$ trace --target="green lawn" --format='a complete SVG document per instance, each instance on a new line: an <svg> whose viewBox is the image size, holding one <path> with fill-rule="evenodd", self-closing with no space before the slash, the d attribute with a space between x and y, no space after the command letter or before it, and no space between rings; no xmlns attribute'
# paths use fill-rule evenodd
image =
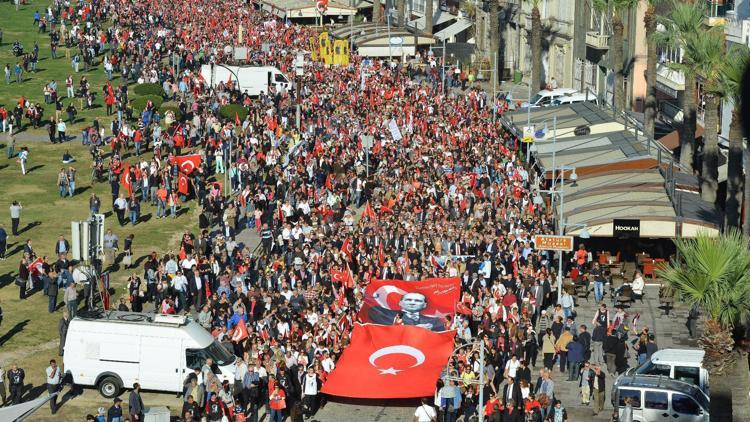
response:
<svg viewBox="0 0 750 422"><path fill-rule="evenodd" d="M56 145L49 144L44 130L31 131L27 129L18 136L17 149L26 145L30 150L29 167L33 169L27 176L21 176L19 165L12 159L6 159L5 146L7 137L0 133L0 220L10 235L10 220L8 208L13 199L19 201L24 207L21 220L21 228L32 225L17 238L10 237L8 249L10 254L6 261L0 261L0 299L5 317L0 328L0 364L6 364L4 354L21 349L32 353L36 346L57 339L57 323L62 313L47 314L47 297L39 293L24 301L19 301L17 287L12 283L17 271L25 239L32 239L37 254L53 256L55 239L62 233L70 240L70 221L86 219L88 212L88 199L92 191L102 198L102 211L111 211L109 184L91 184L91 161L87 149L78 140ZM24 83L6 85L4 79L0 79L0 103L12 107L21 95L43 104L42 85L55 78L65 94L64 80L73 70L63 51L57 60L51 60L47 34L39 34L32 25L34 10L44 10L48 2L37 2L18 11L6 1L0 5L0 27L4 32L3 44L0 48L0 65L16 62L10 51L13 40L19 39L29 51L36 39L40 46L40 60L37 73L26 73ZM155 207L142 204L142 215L151 219L134 227L120 228L114 216L108 216L104 227L114 229L122 241L127 234L135 234L134 250L137 258L154 250L162 252L174 247L182 230L196 230L195 202L187 202L188 211L175 220L155 218ZM62 166L61 157L68 149L77 160L73 165L78 169L77 186L78 194L72 198L60 199L56 186L57 174ZM75 129L68 128L68 134L78 135L82 126L91 122L94 117L105 117L104 107L81 112ZM99 92L105 83L104 71L98 66L86 74L94 91ZM121 270L114 274L113 281L118 289L115 300L121 296L127 273ZM53 107L46 105L45 118L53 112ZM101 119L102 123L108 128L109 119ZM84 73L74 75L76 83ZM101 105L102 97L98 96L97 100Z"/></svg>

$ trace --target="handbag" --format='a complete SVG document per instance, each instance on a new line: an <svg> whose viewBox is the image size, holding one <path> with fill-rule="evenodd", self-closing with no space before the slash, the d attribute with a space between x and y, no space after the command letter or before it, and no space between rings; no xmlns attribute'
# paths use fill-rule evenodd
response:
<svg viewBox="0 0 750 422"><path fill-rule="evenodd" d="M123 257L123 265L129 267L132 265L132 255L129 253Z"/></svg>
<svg viewBox="0 0 750 422"><path fill-rule="evenodd" d="M25 286L27 282L28 281L24 280L20 277L16 277L15 280L15 284L19 287Z"/></svg>

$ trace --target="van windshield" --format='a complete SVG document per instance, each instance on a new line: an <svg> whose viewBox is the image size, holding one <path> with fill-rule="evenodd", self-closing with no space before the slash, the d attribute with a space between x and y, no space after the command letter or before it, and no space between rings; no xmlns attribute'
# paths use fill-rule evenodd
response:
<svg viewBox="0 0 750 422"><path fill-rule="evenodd" d="M667 377L671 377L671 368L669 365L657 364L653 363L652 361L648 360L634 370L634 374L655 375L662 375Z"/></svg>
<svg viewBox="0 0 750 422"><path fill-rule="evenodd" d="M214 363L220 366L230 365L235 362L235 358L222 346L215 341L205 348L201 349L186 349L186 363L189 368L200 368L206 361L209 358L213 359Z"/></svg>

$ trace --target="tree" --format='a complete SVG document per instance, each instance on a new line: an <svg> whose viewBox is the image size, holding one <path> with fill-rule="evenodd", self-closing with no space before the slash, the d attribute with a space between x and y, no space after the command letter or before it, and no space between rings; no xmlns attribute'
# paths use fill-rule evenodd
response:
<svg viewBox="0 0 750 422"><path fill-rule="evenodd" d="M702 199L712 204L716 202L718 187L718 160L719 156L718 137L719 104L722 94L719 82L722 68L724 64L724 39L723 30L719 27L713 27L698 36L689 38L684 48L684 60L693 64L694 71L704 79L704 133L703 137L704 143L702 159L701 184L701 195Z"/></svg>
<svg viewBox="0 0 750 422"><path fill-rule="evenodd" d="M674 242L684 260L681 262L672 261L665 266L657 268L657 275L666 281L684 302L699 309L707 315L699 342L706 353L703 364L711 372L717 374L724 373L734 362L732 329L742 319L750 315L750 242L739 231L732 229L716 237L712 237L703 231L694 239L677 238Z"/></svg>
<svg viewBox="0 0 750 422"><path fill-rule="evenodd" d="M742 82L744 73L750 63L750 49L743 45L736 45L727 55L720 73L719 82L719 88L724 98L733 104L729 135L728 170L726 208L726 227L740 228L740 210L743 199L742 195L743 175L743 139L741 124L741 112L740 107L742 95ZM750 209L746 203L750 198L745 197L746 209Z"/></svg>
<svg viewBox="0 0 750 422"><path fill-rule="evenodd" d="M372 13L372 20L374 24L379 24L382 20L382 12L380 0L373 0Z"/></svg>
<svg viewBox="0 0 750 422"><path fill-rule="evenodd" d="M676 50L683 48L692 37L700 36L705 30L703 22L704 16L704 8L703 3L686 4L675 0L672 5L672 11L669 16L657 16L657 23L663 25L665 30L654 33L654 39L657 44L669 47ZM679 131L681 152L680 157L680 164L692 174L695 149L696 105L696 76L694 64L689 62L689 58L683 55L681 63L670 63L670 69L684 73L684 91L682 101L683 120Z"/></svg>
<svg viewBox="0 0 750 422"><path fill-rule="evenodd" d="M647 8L644 15L644 22L646 34L647 52L646 83L647 82L645 106L644 109L644 130L647 137L654 139L655 135L655 121L657 110L657 102L655 89L656 85L657 48L654 36L657 26L656 12L655 7L659 0L646 0L647 4Z"/></svg>
<svg viewBox="0 0 750 422"><path fill-rule="evenodd" d="M490 40L490 60L493 61L494 65L493 69L497 70L493 76L497 80L499 81L500 72L502 71L502 67L499 63L500 35L499 10L499 0L489 0L489 10Z"/></svg>
<svg viewBox="0 0 750 422"><path fill-rule="evenodd" d="M432 35L433 27L433 0L426 0L425 5L425 33L428 35Z"/></svg>
<svg viewBox="0 0 750 422"><path fill-rule="evenodd" d="M406 26L405 17L405 0L397 0L396 4L397 12L397 26L401 26L404 27Z"/></svg>
<svg viewBox="0 0 750 422"><path fill-rule="evenodd" d="M613 106L616 111L622 112L625 108L624 73L625 75L624 56L624 28L623 17L632 9L638 6L639 0L594 0L594 9L602 13L611 14L612 24L612 41L610 47L610 52L612 59L612 70L614 74L614 95Z"/></svg>
<svg viewBox="0 0 750 422"><path fill-rule="evenodd" d="M530 80L532 90L537 90L542 88L543 84L541 72L542 72L542 63L541 59L542 53L542 41L541 43L542 32L541 15L539 9L540 0L529 0L532 6L531 15L531 43L532 65L532 74Z"/></svg>

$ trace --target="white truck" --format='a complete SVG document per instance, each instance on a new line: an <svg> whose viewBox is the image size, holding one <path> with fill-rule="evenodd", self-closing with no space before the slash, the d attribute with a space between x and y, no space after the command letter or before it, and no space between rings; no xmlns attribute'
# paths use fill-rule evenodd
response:
<svg viewBox="0 0 750 422"><path fill-rule="evenodd" d="M709 373L702 365L703 360L705 355L705 351L697 349L663 349L656 352L652 355L650 359L637 367L628 370L617 379L619 379L636 375L643 375L662 376L691 384L699 388L708 396L709 394Z"/></svg>
<svg viewBox="0 0 750 422"><path fill-rule="evenodd" d="M64 347L64 369L71 374L76 385L96 387L104 398L118 397L123 388L132 388L137 381L144 390L170 392L182 392L184 378L195 368L201 368L209 357L214 361L213 371L221 381L225 380L234 381L235 357L222 346L202 327L188 317L171 315L157 315L131 312L106 311L93 315L78 316L70 322Z"/></svg>
<svg viewBox="0 0 750 422"><path fill-rule="evenodd" d="M239 91L243 93L247 92L251 96L258 96L262 93L269 93L269 87L274 86L278 92L283 89L287 91L293 89L293 85L285 75L277 68L270 66L233 66L217 64L206 64L201 66L201 75L206 82L212 87L217 87L222 81L226 85L229 81L233 85L238 84Z"/></svg>

